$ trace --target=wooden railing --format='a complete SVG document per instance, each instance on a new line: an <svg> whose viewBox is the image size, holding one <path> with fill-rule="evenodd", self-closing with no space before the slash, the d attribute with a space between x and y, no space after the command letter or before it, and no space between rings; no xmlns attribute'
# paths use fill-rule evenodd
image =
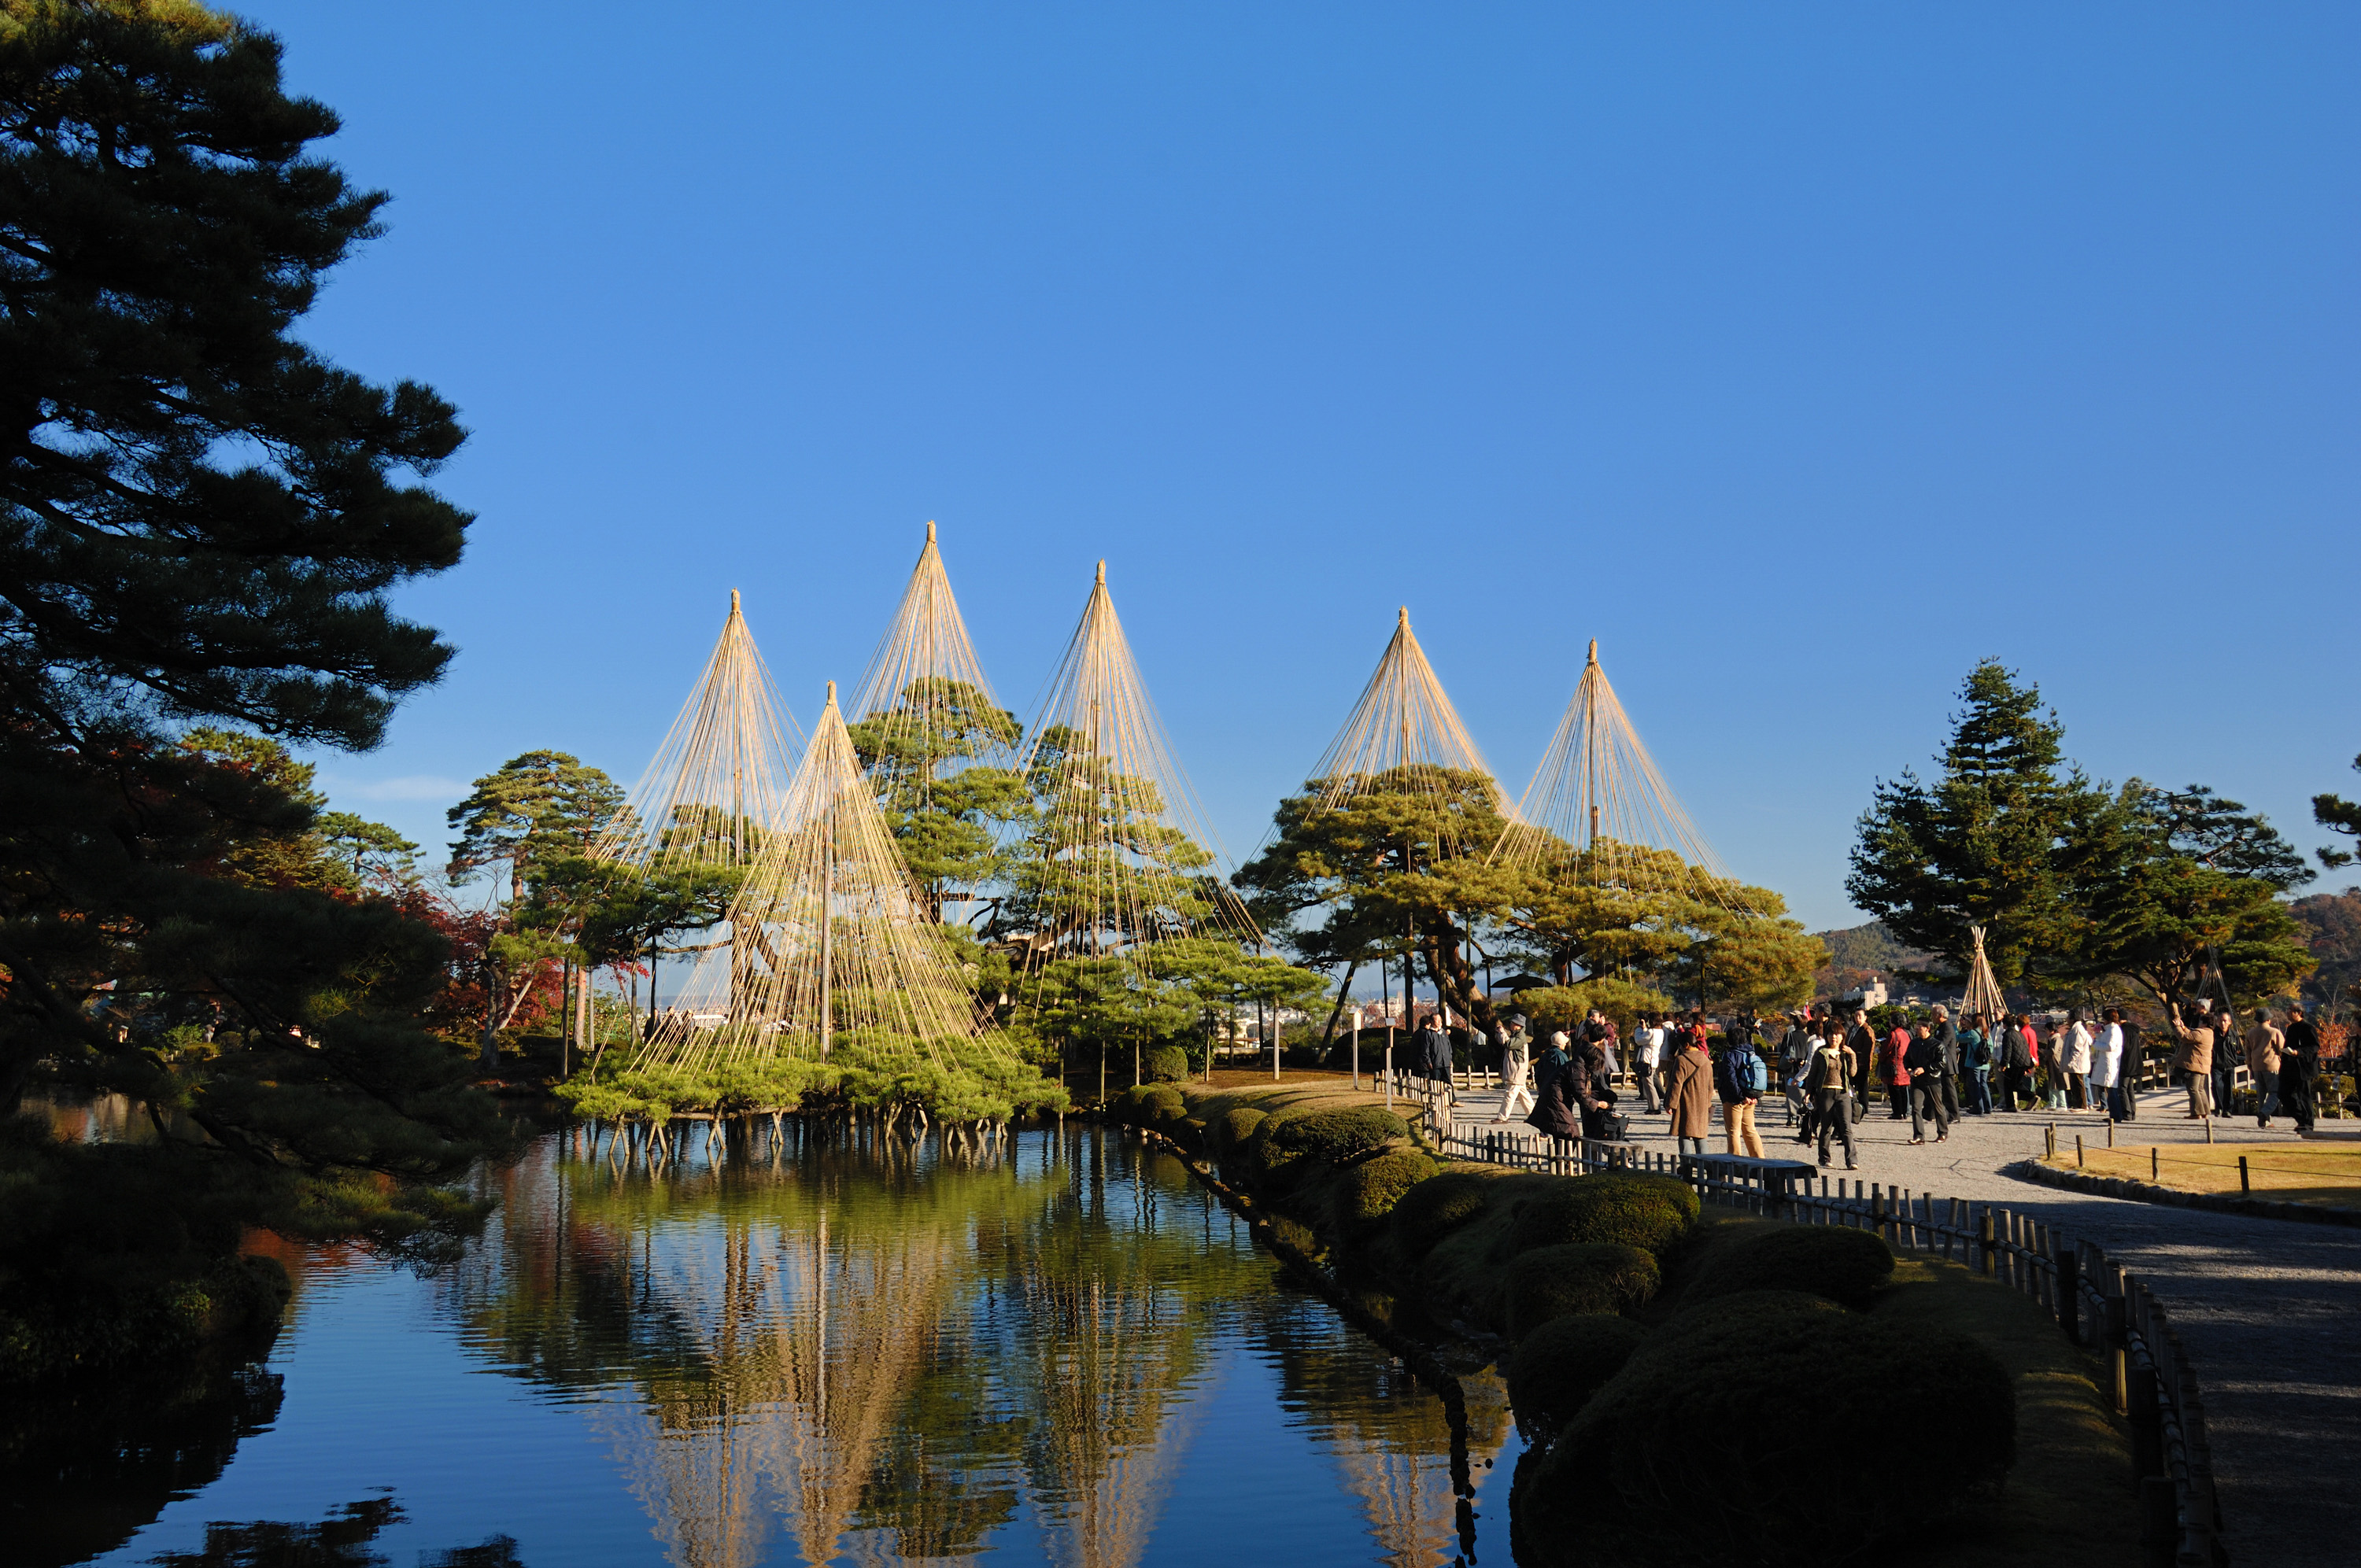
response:
<svg viewBox="0 0 2361 1568"><path fill-rule="evenodd" d="M1958 1261L2031 1298L2056 1317L2067 1336L2101 1357L2114 1408L2128 1420L2139 1487L2143 1559L2159 1568L2222 1568L2225 1565L2202 1394L2166 1311L2143 1279L2114 1262L2100 1246L2000 1206L1821 1175L1802 1162L1715 1155L1677 1155L1626 1144L1550 1139L1525 1129L1454 1126L1437 1140L1445 1155L1571 1175L1623 1170L1667 1175L1693 1186L1703 1202L1808 1224L1840 1225L1875 1232L1892 1246Z"/></svg>

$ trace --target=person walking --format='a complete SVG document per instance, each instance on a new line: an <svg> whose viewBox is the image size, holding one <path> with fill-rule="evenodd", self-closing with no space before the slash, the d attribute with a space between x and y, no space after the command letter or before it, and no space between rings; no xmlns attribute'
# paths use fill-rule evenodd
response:
<svg viewBox="0 0 2361 1568"><path fill-rule="evenodd" d="M2232 1113L2235 1104L2235 1076L2236 1068L2243 1064L2242 1043L2234 1015L2225 1002L2216 1009L2212 1018L2216 1045L2213 1061L2212 1093L2216 1114L2225 1117Z"/></svg>
<svg viewBox="0 0 2361 1568"><path fill-rule="evenodd" d="M2035 1049L2019 1019L2011 1016L2001 1031L2003 1049L2004 1093L2007 1109L2014 1113L2022 1108L2022 1102L2034 1099Z"/></svg>
<svg viewBox="0 0 2361 1568"><path fill-rule="evenodd" d="M1958 1039L1968 1088L1965 1114L1988 1115L1992 1108L1989 1077L1991 1069L1991 1049L1983 1015L1971 1014L1965 1016Z"/></svg>
<svg viewBox="0 0 2361 1568"><path fill-rule="evenodd" d="M2204 1009L2192 1002L2178 1013L2169 1014L2175 1035L2181 1041L2172 1059L2172 1068L2184 1075L2190 1107L2185 1119L2210 1120L2213 1113L2212 1095L2214 1033Z"/></svg>
<svg viewBox="0 0 2361 1568"><path fill-rule="evenodd" d="M2054 1111L2064 1109L2066 1103L2063 1057L2066 1045L2066 1029L2062 1019L2052 1018L2040 1044L2040 1058L2043 1074L2043 1091L2046 1108Z"/></svg>
<svg viewBox="0 0 2361 1568"><path fill-rule="evenodd" d="M1809 1143L1812 1135L1812 1102L1804 1082L1818 1039L1807 1024L1806 1013L1800 1009L1790 1011L1779 1046L1780 1081L1796 1132L1793 1141L1799 1144Z"/></svg>
<svg viewBox="0 0 2361 1568"><path fill-rule="evenodd" d="M1858 1068L1856 1054L1832 1025L1817 1041L1806 1072L1816 1114L1818 1165L1826 1168L1830 1163L1830 1135L1833 1131L1842 1139L1847 1170L1858 1169L1850 1091Z"/></svg>
<svg viewBox="0 0 2361 1568"><path fill-rule="evenodd" d="M2124 1036L2119 1010L2111 1007L2103 1012L2102 1025L2092 1038L2086 1085L2095 1107L2115 1121L2123 1120L2120 1091L2117 1083L2122 1058Z"/></svg>
<svg viewBox="0 0 2361 1568"><path fill-rule="evenodd" d="M1933 1021L1927 1037L1939 1068L1938 1087L1946 1127L1959 1119L1960 1113L1958 1084L1960 1065L1956 1027L1951 1022L1946 1006L1938 1003L1932 1010ZM1914 1085L1916 1081L1916 1069L1914 1063Z"/></svg>
<svg viewBox="0 0 2361 1568"><path fill-rule="evenodd" d="M2112 1010L2122 1029L2123 1047L2117 1067L2116 1086L2122 1121L2136 1121L2138 1114L2137 1096L2145 1047L2138 1026L2123 1009Z"/></svg>
<svg viewBox="0 0 2361 1568"><path fill-rule="evenodd" d="M1908 1085L1913 1146L1925 1144L1925 1123L1933 1122L1937 1144L1947 1140L1950 1121L1944 1104L1941 1081L1949 1075L1931 1025L1923 1024L1916 1026L1903 1069Z"/></svg>
<svg viewBox="0 0 2361 1568"><path fill-rule="evenodd" d="M1633 1036L1634 1074L1645 1111L1654 1114L1663 1108L1657 1076L1664 1051L1665 1036L1661 1014L1649 1014L1640 1017Z"/></svg>
<svg viewBox="0 0 2361 1568"><path fill-rule="evenodd" d="M1531 1043L1521 1018L1517 1018L1497 1034L1503 1086L1502 1103L1495 1123L1506 1124L1517 1119L1521 1101L1526 1113L1531 1113L1536 1102L1529 1086Z"/></svg>
<svg viewBox="0 0 2361 1568"><path fill-rule="evenodd" d="M2316 1079L2320 1059L2320 1042L2317 1029L2300 1004L2288 1008L2289 1022L2284 1031L2278 1090L2280 1105L2293 1120L2298 1134L2309 1136L2313 1131L2316 1113Z"/></svg>
<svg viewBox="0 0 2361 1568"><path fill-rule="evenodd" d="M2257 1007L2254 1015L2255 1021L2246 1038L2246 1058L2255 1083L2258 1128L2269 1129L2279 1101L2278 1091L2285 1047L2285 1035L2272 1023L2268 1008Z"/></svg>
<svg viewBox="0 0 2361 1568"><path fill-rule="evenodd" d="M1850 1026L1844 1037L1844 1044L1854 1055L1856 1065L1852 1090L1854 1097L1852 1113L1856 1122L1863 1116L1870 1096L1870 1082L1874 1070L1874 1058L1877 1053L1877 1037L1868 1021L1865 1008L1855 1008L1851 1014Z"/></svg>
<svg viewBox="0 0 2361 1568"><path fill-rule="evenodd" d="M1908 1115L1910 1078L1905 1064L1913 1036L1908 1028L1898 1022L1888 1036L1884 1051L1885 1079L1889 1087L1891 1102L1889 1120L1901 1121Z"/></svg>
<svg viewBox="0 0 2361 1568"><path fill-rule="evenodd" d="M1573 1085L1576 1070L1565 1053L1565 1035L1561 1031L1552 1036L1550 1051L1543 1058L1555 1057L1560 1066L1541 1075L1534 1108L1524 1120L1558 1144L1579 1141L1585 1133L1579 1108L1573 1096Z"/></svg>
<svg viewBox="0 0 2361 1568"><path fill-rule="evenodd" d="M1416 1037L1416 1057L1426 1085L1426 1112L1429 1124L1447 1132L1455 1098L1453 1079L1454 1059L1450 1038L1441 1025L1439 1013L1428 1013Z"/></svg>
<svg viewBox="0 0 2361 1568"><path fill-rule="evenodd" d="M2087 1082L2091 1063L2093 1033L2078 1008L2070 1013L2070 1025L2064 1059L2068 1107L2079 1111L2092 1108Z"/></svg>
<svg viewBox="0 0 2361 1568"><path fill-rule="evenodd" d="M1729 1153L1733 1156L1746 1155L1758 1159L1767 1157L1755 1126L1755 1114L1762 1095L1769 1087L1769 1068L1753 1046L1751 1026L1733 1020L1716 1077L1722 1102Z"/></svg>
<svg viewBox="0 0 2361 1568"><path fill-rule="evenodd" d="M1713 1084L1713 1068L1702 1026L1691 1026L1678 1034L1671 1065L1667 1101L1671 1113L1671 1132L1681 1156L1704 1156L1709 1127Z"/></svg>

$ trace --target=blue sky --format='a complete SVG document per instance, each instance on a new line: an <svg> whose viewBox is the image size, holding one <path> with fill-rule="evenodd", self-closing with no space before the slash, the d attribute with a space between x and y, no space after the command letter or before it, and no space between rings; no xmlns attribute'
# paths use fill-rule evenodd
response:
<svg viewBox="0 0 2361 1568"><path fill-rule="evenodd" d="M444 685L407 705L380 751L322 759L335 799L440 845L442 807L510 754L548 745L634 778L688 688L734 587L800 721L864 665L930 519L1003 700L1027 707L1071 630L1099 556L1169 728L1231 854L1244 856L1343 720L1404 604L1469 726L1512 793L1522 790L1595 636L1629 710L1721 858L1817 927L1849 923L1843 857L1874 778L1927 759L1973 661L1995 654L2041 684L2092 773L2213 784L2314 844L2308 796L2361 784L2355 663L2361 10L2349 6L978 6L355 5L264 0L242 9L286 39L290 81L345 115L331 156L394 196L388 233L335 278L306 334L357 370L434 384L475 433L436 482L479 517L465 565L401 600L461 650Z"/></svg>

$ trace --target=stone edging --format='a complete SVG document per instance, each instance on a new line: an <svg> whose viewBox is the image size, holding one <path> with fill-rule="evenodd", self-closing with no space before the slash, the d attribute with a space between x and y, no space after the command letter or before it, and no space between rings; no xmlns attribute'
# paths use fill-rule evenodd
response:
<svg viewBox="0 0 2361 1568"><path fill-rule="evenodd" d="M2361 1227L2361 1209L2321 1207L2246 1196L2191 1192L2125 1178L2100 1176L2047 1166L2037 1159L2026 1159L2003 1167L2002 1174L2037 1184L2095 1195L2251 1217L2349 1227Z"/></svg>

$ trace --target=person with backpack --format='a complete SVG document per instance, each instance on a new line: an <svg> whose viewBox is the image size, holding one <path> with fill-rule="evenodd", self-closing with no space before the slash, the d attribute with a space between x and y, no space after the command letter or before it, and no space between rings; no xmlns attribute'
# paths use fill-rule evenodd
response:
<svg viewBox="0 0 2361 1568"><path fill-rule="evenodd" d="M1992 1104L1989 1080L1991 1054L1982 1014L1967 1014L1958 1036L1959 1047L1967 1075L1968 1092L1964 1114L1982 1115L1991 1113Z"/></svg>
<svg viewBox="0 0 2361 1568"><path fill-rule="evenodd" d="M1857 1069L1857 1058L1830 1020L1824 1026L1824 1034L1814 1040L1814 1051L1806 1069L1807 1085L1813 1097L1817 1130L1817 1161L1823 1168L1830 1165L1830 1133L1835 1132L1842 1138L1848 1171L1858 1168L1850 1091Z"/></svg>
<svg viewBox="0 0 2361 1568"><path fill-rule="evenodd" d="M1751 1021L1733 1018L1727 1032L1725 1049L1719 1067L1717 1086L1722 1099L1729 1153L1733 1156L1746 1155L1760 1159L1767 1157L1755 1127L1755 1114L1762 1095L1770 1088L1769 1068L1754 1048Z"/></svg>
<svg viewBox="0 0 2361 1568"><path fill-rule="evenodd" d="M1908 1048L1908 1064L1904 1069L1909 1088L1912 1136L1908 1141L1913 1146L1925 1144L1925 1124L1931 1120L1936 1129L1936 1143L1947 1141L1949 1121L1944 1106L1941 1080L1949 1076L1940 1047L1936 1043L1933 1025L1923 1024L1917 1025Z"/></svg>

